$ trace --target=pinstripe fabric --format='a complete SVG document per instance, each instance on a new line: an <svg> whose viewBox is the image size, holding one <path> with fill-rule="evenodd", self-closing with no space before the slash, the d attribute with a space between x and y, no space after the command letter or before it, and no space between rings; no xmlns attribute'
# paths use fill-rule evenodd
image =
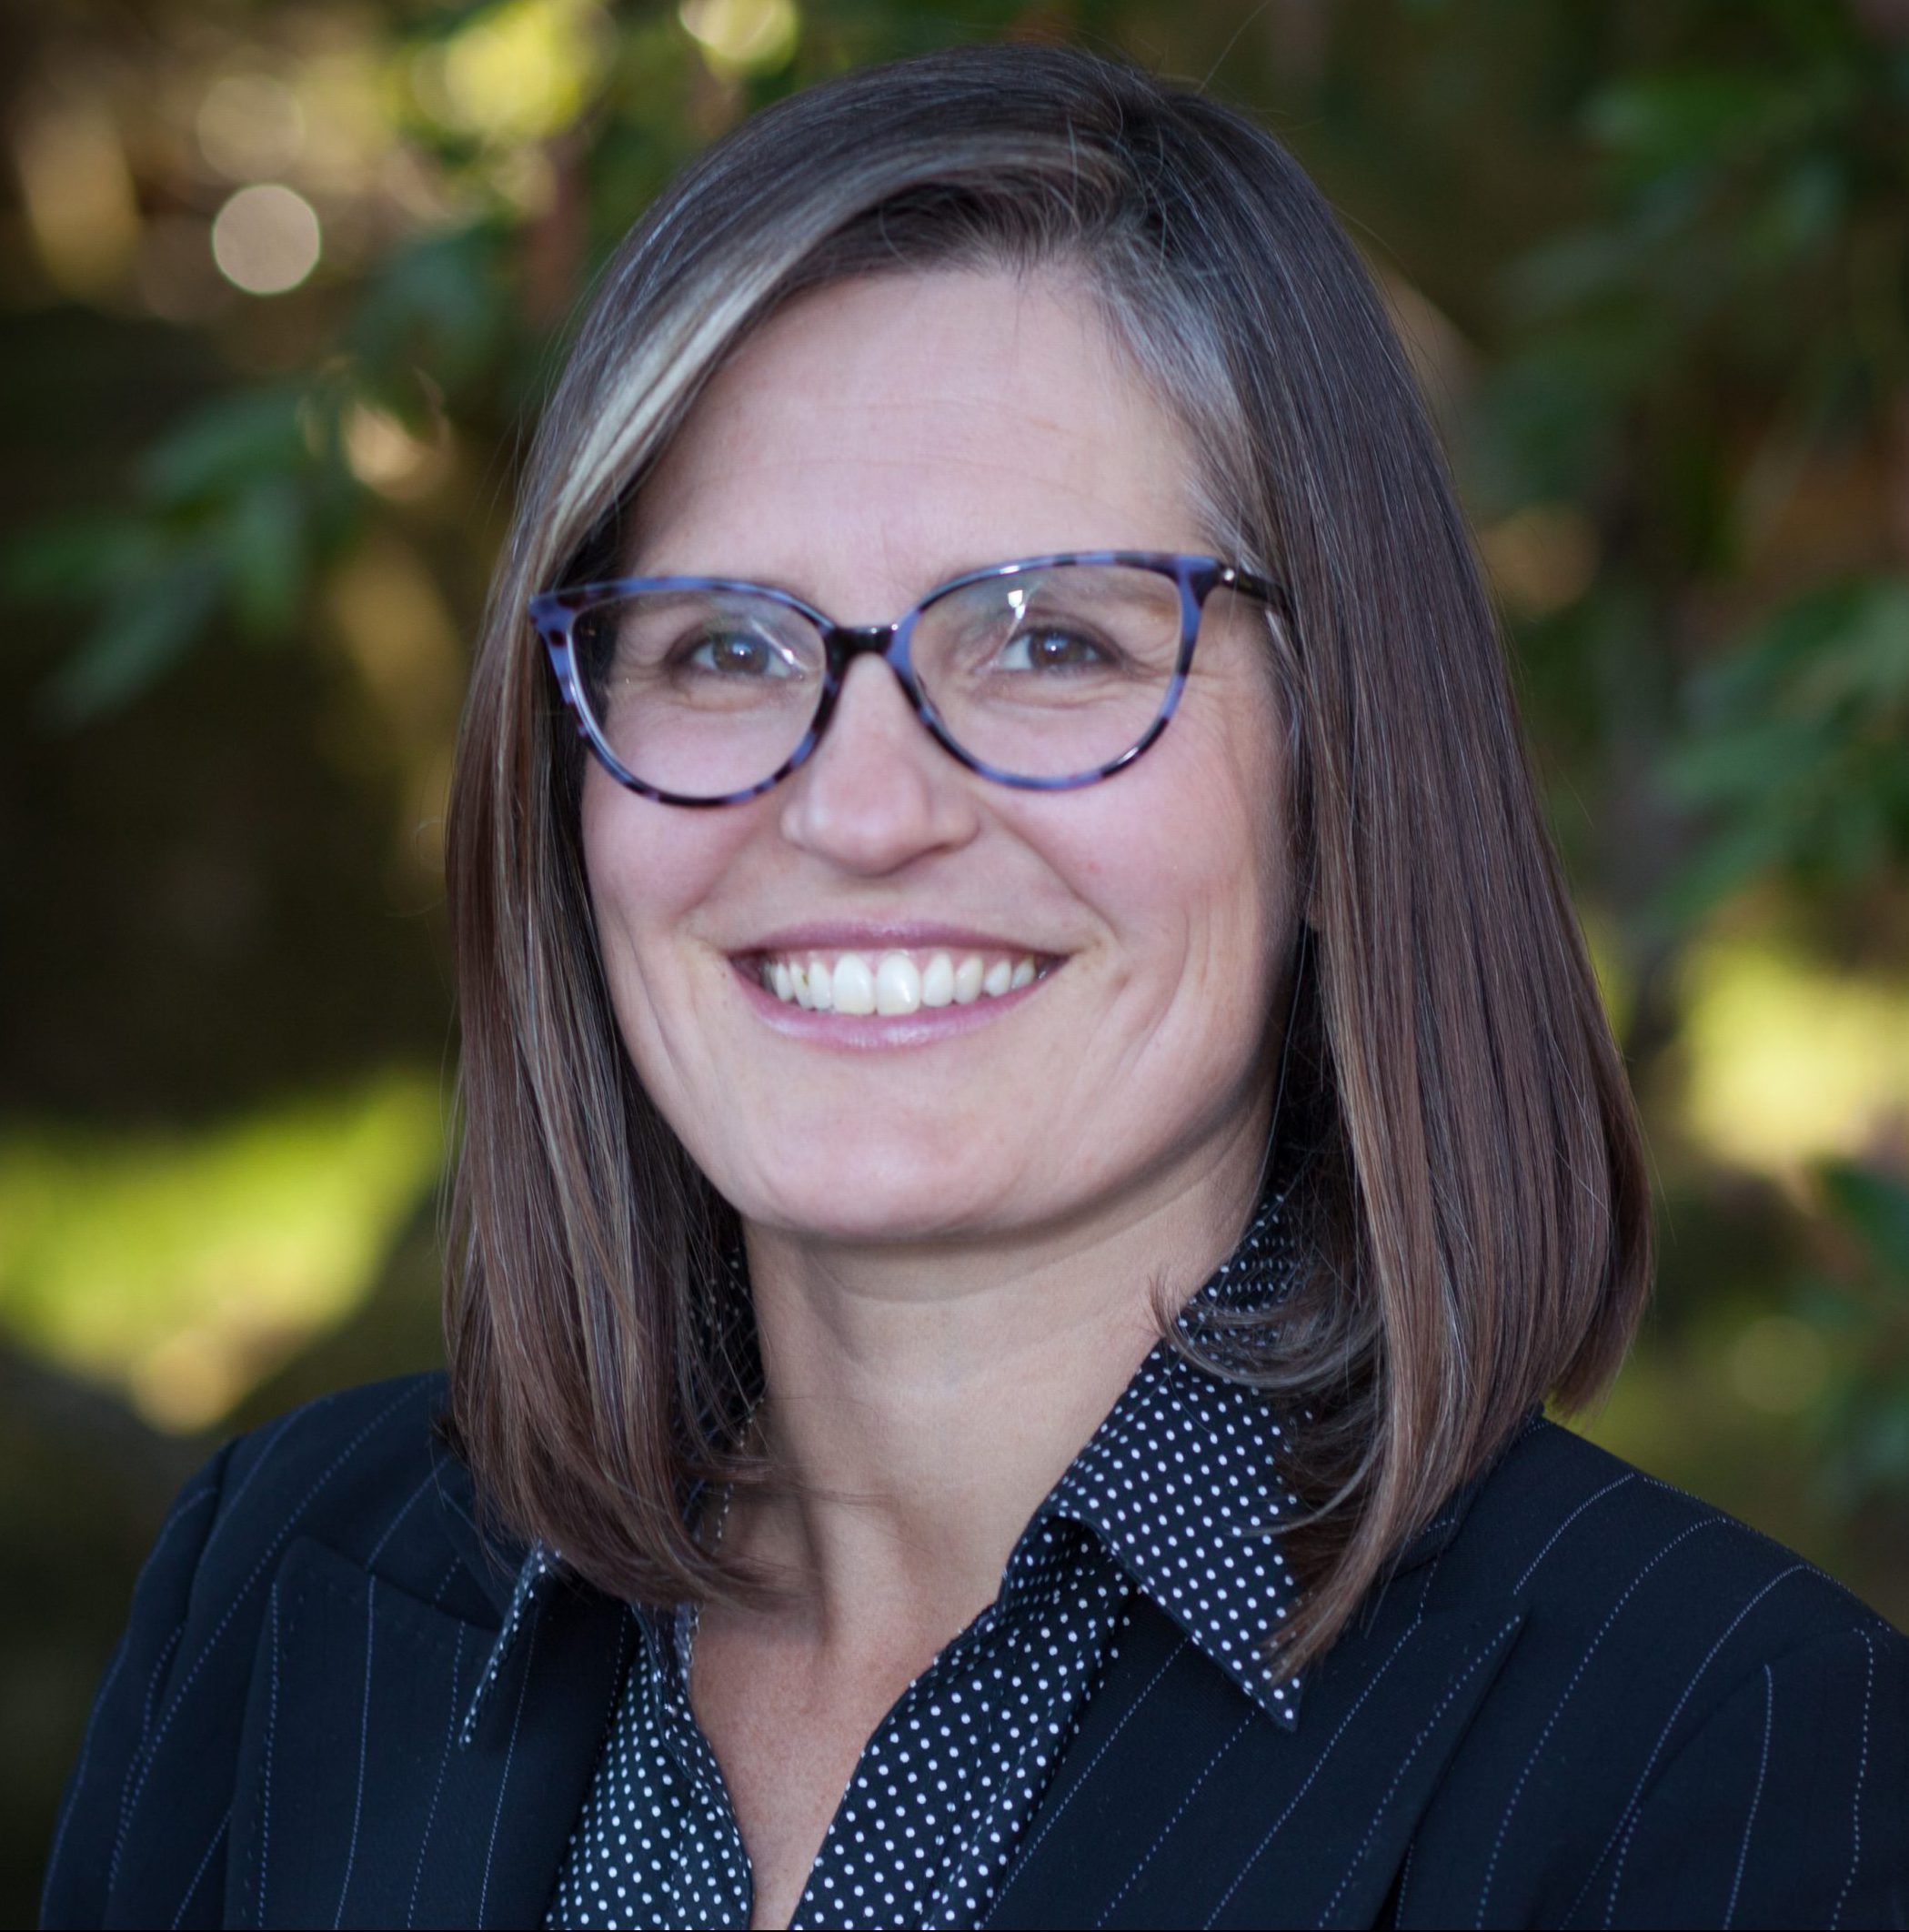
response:
<svg viewBox="0 0 1909 1932"><path fill-rule="evenodd" d="M1455 1519L1421 1540L1356 1628L1313 1673L1298 1754L1261 1725L1233 1739L1238 1713L1198 1656L1140 1629L1076 1745L1077 1779L1063 1766L1050 1805L1069 1810L1073 1826L1030 1847L989 1922L996 1926L1901 1926L1909 1922L1909 1644L1839 1586L1755 1533L1542 1423L1463 1500ZM1200 1784L1205 1753L1225 1745L1228 1777Z"/></svg>
<svg viewBox="0 0 1909 1932"><path fill-rule="evenodd" d="M1539 1422L1416 1543L1310 1683L1298 1724L1275 1725L1163 1614L1143 1603L1036 1816L989 1923L1008 1926L1909 1925L1909 1643L1828 1579L1742 1525ZM468 1474L433 1435L439 1377L344 1392L225 1448L185 1491L151 1555L72 1776L48 1866L46 1925L522 1925L540 1922L631 1657L627 1613L581 1587L540 1596L465 1750L455 1742L526 1553L488 1547L477 1532Z"/></svg>

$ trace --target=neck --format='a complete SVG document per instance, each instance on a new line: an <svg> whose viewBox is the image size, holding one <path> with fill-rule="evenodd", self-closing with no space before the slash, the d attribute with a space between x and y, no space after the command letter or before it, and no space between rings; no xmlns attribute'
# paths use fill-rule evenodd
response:
<svg viewBox="0 0 1909 1932"><path fill-rule="evenodd" d="M901 1247L823 1246L753 1227L745 1234L766 1383L760 1438L779 1480L738 1506L725 1540L788 1585L790 1611L824 1646L893 1641L904 1632L939 1645L993 1599L1016 1538L1160 1336L1160 1313L1191 1295L1239 1240L1256 1202L1264 1142L1262 1121L1153 1192L1129 1191L1100 1213L1011 1241Z"/></svg>

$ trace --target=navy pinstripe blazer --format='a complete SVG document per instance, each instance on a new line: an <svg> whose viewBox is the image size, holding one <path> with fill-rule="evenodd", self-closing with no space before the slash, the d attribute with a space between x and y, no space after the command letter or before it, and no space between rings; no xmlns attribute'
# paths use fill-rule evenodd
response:
<svg viewBox="0 0 1909 1932"><path fill-rule="evenodd" d="M1039 1811L990 1922L1000 1927L1909 1925L1909 1642L1828 1578L1743 1526L1534 1417L1492 1469L1453 1498L1309 1682L1297 1728L1276 1727L1158 1611L1144 1604ZM455 1735L501 1619L519 1553L487 1549L473 1524L470 1476L433 1432L444 1383L424 1376L340 1393L226 1446L185 1491L154 1549L68 1788L44 1896L47 1926L534 1926L541 1921L630 1656L632 1620L607 1597L573 1586L543 1604L467 1747Z"/></svg>

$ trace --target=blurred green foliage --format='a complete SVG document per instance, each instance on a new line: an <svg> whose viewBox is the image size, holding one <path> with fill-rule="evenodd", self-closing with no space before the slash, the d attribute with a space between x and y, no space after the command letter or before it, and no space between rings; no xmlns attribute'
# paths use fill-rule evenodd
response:
<svg viewBox="0 0 1909 1932"><path fill-rule="evenodd" d="M1848 1261L1840 1274L1810 1273L1798 1285L1794 1307L1808 1328L1833 1340L1833 1365L1810 1414L1827 1494L1844 1511L1909 1491L1909 1192L1890 1176L1850 1161L1824 1162L1815 1178L1828 1219L1845 1247Z"/></svg>
<svg viewBox="0 0 1909 1932"><path fill-rule="evenodd" d="M1860 890L1909 849L1909 586L1898 576L1844 579L1787 606L1691 683L1688 728L1664 761L1665 779L1673 802L1703 817L1714 829L1675 882L1665 912L1682 923L1773 870L1821 892Z"/></svg>
<svg viewBox="0 0 1909 1932"><path fill-rule="evenodd" d="M136 1134L114 1142L97 1132L63 1134L45 1127L0 1142L0 1322L15 1341L96 1381L123 1383L156 1423L190 1432L220 1421L277 1358L347 1313L437 1172L441 1150L438 1097L423 1080L386 1075L368 1091L319 1102L306 1099L184 1137Z"/></svg>
<svg viewBox="0 0 1909 1932"><path fill-rule="evenodd" d="M862 62L994 34L1070 37L1210 85L1265 117L1319 179L1370 257L1448 438L1502 607L1552 809L1653 1137L1664 1246L1657 1313L1594 1434L1802 1548L1909 1622L1909 14L1899 0L975 0L958 19L897 0L494 0L479 5L22 0L0 27L0 119L14 166L0 221L0 390L11 447L0 480L8 647L0 656L0 1067L1 1528L44 1587L10 1593L0 1685L11 1723L0 1887L25 1917L61 1774L166 1492L213 1437L332 1384L428 1362L447 1006L436 847L463 665L528 425L593 274L650 195L710 138L778 95Z"/></svg>

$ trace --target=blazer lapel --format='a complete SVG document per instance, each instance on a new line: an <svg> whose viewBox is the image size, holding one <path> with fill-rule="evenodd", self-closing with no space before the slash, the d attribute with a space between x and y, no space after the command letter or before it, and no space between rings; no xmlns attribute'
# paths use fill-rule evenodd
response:
<svg viewBox="0 0 1909 1932"><path fill-rule="evenodd" d="M276 1580L260 1643L240 1748L228 1858L225 1923L235 1926L530 1927L541 1922L568 1840L585 1797L631 1646L630 1618L610 1598L561 1586L536 1605L468 1746L459 1745L457 1732L490 1654L497 1629L445 1614L310 1539L290 1545Z"/></svg>
<svg viewBox="0 0 1909 1932"><path fill-rule="evenodd" d="M1089 1709L988 1924L999 1927L1368 1926L1375 1919L1442 1767L1515 1640L1524 1612L1515 1605L1486 1618L1466 1611L1427 1613L1419 1582L1396 1577L1364 1625L1346 1634L1306 1682L1297 1727L1276 1726L1149 1601L1140 1598L1116 1665Z"/></svg>

